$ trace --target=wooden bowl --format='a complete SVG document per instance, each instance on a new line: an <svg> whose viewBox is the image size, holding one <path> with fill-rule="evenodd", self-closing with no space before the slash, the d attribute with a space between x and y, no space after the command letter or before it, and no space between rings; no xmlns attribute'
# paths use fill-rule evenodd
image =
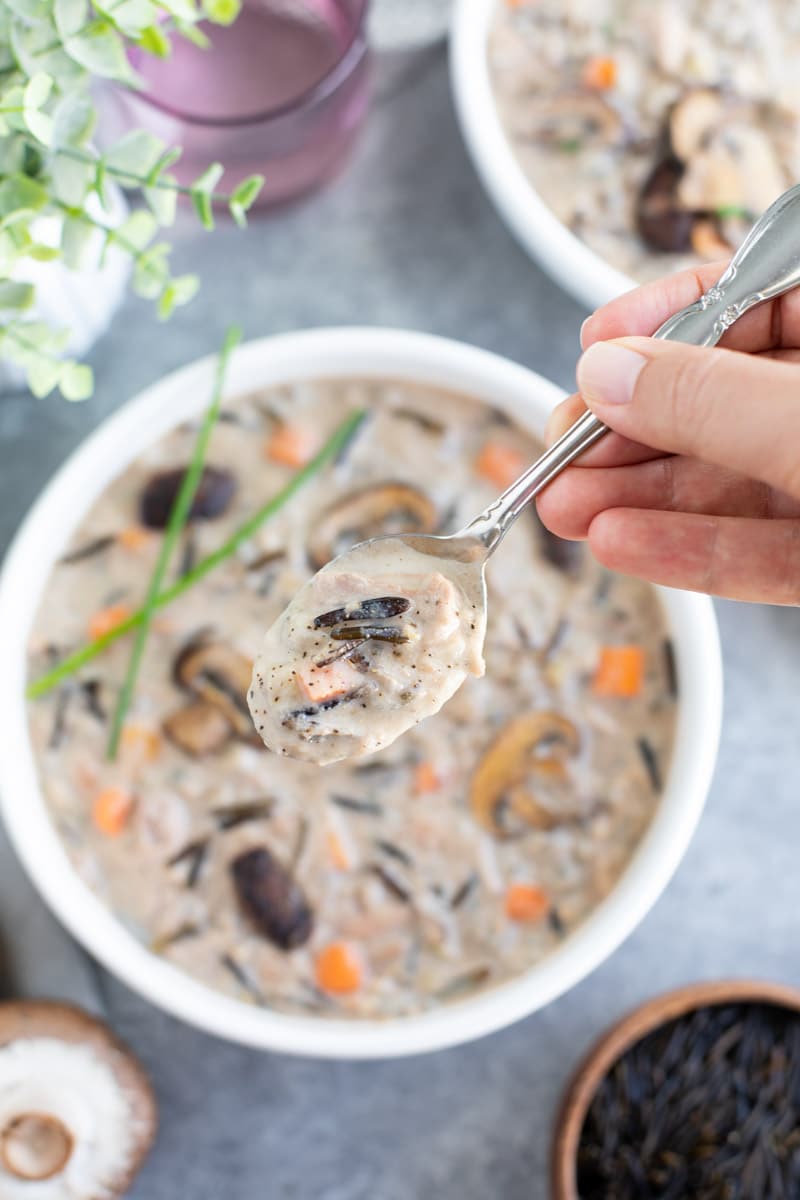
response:
<svg viewBox="0 0 800 1200"><path fill-rule="evenodd" d="M774 983L744 980L729 980L690 985L654 998L627 1015L602 1036L576 1071L563 1100L556 1126L552 1154L552 1200L579 1200L576 1172L578 1146L585 1117L601 1082L614 1063L636 1043L661 1026L695 1009L709 1006L746 1003L765 1004L800 1012L800 989Z"/></svg>

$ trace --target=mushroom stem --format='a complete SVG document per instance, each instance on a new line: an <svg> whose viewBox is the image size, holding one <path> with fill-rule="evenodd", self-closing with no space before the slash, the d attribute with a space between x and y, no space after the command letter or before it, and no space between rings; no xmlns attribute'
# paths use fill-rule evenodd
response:
<svg viewBox="0 0 800 1200"><path fill-rule="evenodd" d="M15 1116L0 1133L0 1163L16 1179L32 1182L38 1182L50 1179L63 1171L73 1153L74 1141L72 1134L60 1120L52 1115L38 1112L32 1112Z"/></svg>

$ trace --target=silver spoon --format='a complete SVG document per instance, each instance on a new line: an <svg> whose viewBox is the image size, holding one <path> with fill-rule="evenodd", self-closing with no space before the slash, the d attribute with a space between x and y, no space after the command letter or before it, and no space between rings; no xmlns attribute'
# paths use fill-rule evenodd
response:
<svg viewBox="0 0 800 1200"><path fill-rule="evenodd" d="M749 310L800 285L800 184L783 194L758 220L718 281L700 299L668 319L652 336L706 347L716 345L727 329ZM519 515L537 494L573 461L608 432L608 427L588 411L488 508L460 532L446 536L412 534L390 535L419 553L455 563L473 565L474 571L459 570L459 582L474 598L477 594L484 609L486 604L485 565ZM384 540L376 537L358 548Z"/></svg>

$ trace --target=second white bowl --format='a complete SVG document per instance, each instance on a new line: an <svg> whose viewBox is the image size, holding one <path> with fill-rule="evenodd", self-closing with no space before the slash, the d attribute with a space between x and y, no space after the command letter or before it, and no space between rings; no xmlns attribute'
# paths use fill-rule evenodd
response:
<svg viewBox="0 0 800 1200"><path fill-rule="evenodd" d="M455 107L466 144L482 182L503 218L523 246L564 289L592 310L636 286L635 281L600 257L566 227L543 201L521 167L500 119L490 78L487 50L487 42L494 15L501 0L456 0L451 29L450 70Z"/></svg>

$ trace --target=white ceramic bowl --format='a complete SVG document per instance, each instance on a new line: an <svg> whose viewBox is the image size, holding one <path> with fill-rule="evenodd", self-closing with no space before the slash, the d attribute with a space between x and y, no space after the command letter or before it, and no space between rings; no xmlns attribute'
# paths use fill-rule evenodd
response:
<svg viewBox="0 0 800 1200"><path fill-rule="evenodd" d="M487 53L487 41L494 14L503 0L456 0L451 31L450 67L455 106L469 152L486 189L503 218L524 247L564 289L593 310L636 285L635 281L595 253L562 223L540 197L519 163L499 117L490 78Z"/></svg>
<svg viewBox="0 0 800 1200"><path fill-rule="evenodd" d="M208 357L160 381L109 418L60 469L24 522L8 554L0 584L0 789L6 825L17 851L36 887L62 922L89 951L130 986L170 1013L220 1036L257 1047L316 1056L361 1058L398 1056L441 1048L486 1034L527 1015L573 986L611 953L643 917L673 874L699 818L714 767L721 714L721 666L716 624L710 600L686 593L663 591L662 596L674 640L681 695L675 749L661 804L648 832L618 885L592 916L549 957L520 976L493 989L423 1015L383 1021L343 1021L271 1013L216 992L147 951L90 891L74 871L50 820L37 780L24 707L25 649L35 611L54 562L96 496L149 443L202 408L210 392L214 360ZM310 377L390 377L470 393L504 409L537 433L561 392L530 371L484 351L429 336L390 330L349 328L283 335L250 343L236 352L229 374L229 393Z"/></svg>

